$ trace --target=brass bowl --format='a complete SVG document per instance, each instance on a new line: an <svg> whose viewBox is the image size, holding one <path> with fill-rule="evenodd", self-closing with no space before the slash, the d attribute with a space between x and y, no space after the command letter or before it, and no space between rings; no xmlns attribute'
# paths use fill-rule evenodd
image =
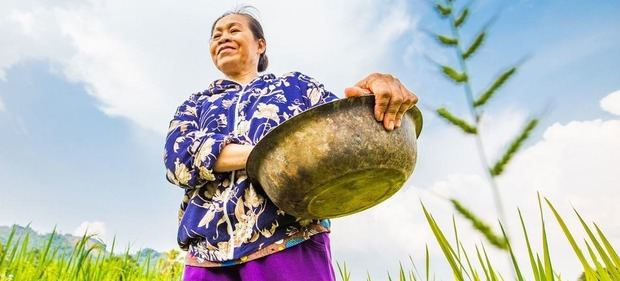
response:
<svg viewBox="0 0 620 281"><path fill-rule="evenodd" d="M287 213L303 219L336 218L365 210L387 199L400 189L412 173L416 163L417 153L416 143L422 127L422 116L417 106L406 112L401 122L401 127L391 131L384 129L382 122L377 122L374 117L374 96L363 96L336 100L316 107L296 115L273 129L256 144L249 156L246 167L247 175L253 184L261 186L269 198L281 209Z"/></svg>

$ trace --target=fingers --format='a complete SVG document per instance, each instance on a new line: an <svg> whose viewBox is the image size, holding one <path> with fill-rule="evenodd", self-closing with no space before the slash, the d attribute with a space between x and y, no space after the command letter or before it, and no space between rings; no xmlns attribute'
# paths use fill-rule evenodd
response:
<svg viewBox="0 0 620 281"><path fill-rule="evenodd" d="M347 98L352 97L360 96L369 95L371 94L370 90L366 89L356 86L352 87L345 88L345 95Z"/></svg>
<svg viewBox="0 0 620 281"><path fill-rule="evenodd" d="M388 84L389 90L390 95L391 95L389 104L385 113L383 123L384 127L388 130L393 130L396 124L396 117L403 102L403 95L400 88L398 84L392 82Z"/></svg>
<svg viewBox="0 0 620 281"><path fill-rule="evenodd" d="M418 99L416 95L404 87L404 86L395 76L388 74L373 73L361 80L353 87L345 88L345 96L350 97L371 94L375 94L375 101L374 114L377 121L382 122L384 127L389 130L400 127L404 113L411 108L417 103Z"/></svg>
<svg viewBox="0 0 620 281"><path fill-rule="evenodd" d="M375 119L380 122L388 122L385 117L391 101L391 89L388 83L382 80L375 80L370 86L372 92L375 96L375 104L374 111Z"/></svg>
<svg viewBox="0 0 620 281"><path fill-rule="evenodd" d="M408 90L407 91L408 95L407 96L411 101L411 103L409 107L409 109L413 108L418 102L419 99L415 93Z"/></svg>
<svg viewBox="0 0 620 281"><path fill-rule="evenodd" d="M398 128L401 126L402 118L405 112L411 108L411 107L414 103L413 98L409 98L406 96L408 96L410 92L406 90L402 85L403 84L399 85L400 91L403 94L404 98L402 103L397 113L396 114L395 127Z"/></svg>

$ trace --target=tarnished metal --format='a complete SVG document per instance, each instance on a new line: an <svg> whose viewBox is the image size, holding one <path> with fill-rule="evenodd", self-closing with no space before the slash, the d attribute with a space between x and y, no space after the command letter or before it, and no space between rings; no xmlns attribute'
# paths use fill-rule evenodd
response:
<svg viewBox="0 0 620 281"><path fill-rule="evenodd" d="M374 95L342 99L321 105L299 114L284 122L272 130L258 142L249 156L246 168L248 176L253 184L261 186L269 198L282 210L297 217L307 219L330 218L340 217L367 209L387 199L399 190L412 173L416 163L417 153L416 143L422 127L422 115L417 107L410 109L403 117L400 128L390 131L385 130L382 122L377 122L374 118Z"/></svg>

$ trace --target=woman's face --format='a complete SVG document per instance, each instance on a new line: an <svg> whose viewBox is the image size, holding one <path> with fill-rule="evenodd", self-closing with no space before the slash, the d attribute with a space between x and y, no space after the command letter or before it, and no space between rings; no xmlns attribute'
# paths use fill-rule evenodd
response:
<svg viewBox="0 0 620 281"><path fill-rule="evenodd" d="M210 42L210 53L213 61L217 68L225 74L229 76L248 72L257 71L258 62L261 54L265 51L266 45L264 39L256 40L253 35L246 17L242 15L233 14L224 17L217 22L213 30Z"/></svg>

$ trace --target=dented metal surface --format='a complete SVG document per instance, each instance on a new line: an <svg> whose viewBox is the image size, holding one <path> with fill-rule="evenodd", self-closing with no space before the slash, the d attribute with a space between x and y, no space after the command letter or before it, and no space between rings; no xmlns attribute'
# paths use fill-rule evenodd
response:
<svg viewBox="0 0 620 281"><path fill-rule="evenodd" d="M417 157L417 139L422 127L422 115L417 107L410 109L403 117L400 128L390 131L385 130L382 122L376 122L373 115L374 95L337 100L308 110L286 121L275 128L259 141L249 156L246 169L249 177L255 185L259 185L276 205L285 212L304 219L334 218L358 212L376 205L388 198L398 191L413 172Z"/></svg>

